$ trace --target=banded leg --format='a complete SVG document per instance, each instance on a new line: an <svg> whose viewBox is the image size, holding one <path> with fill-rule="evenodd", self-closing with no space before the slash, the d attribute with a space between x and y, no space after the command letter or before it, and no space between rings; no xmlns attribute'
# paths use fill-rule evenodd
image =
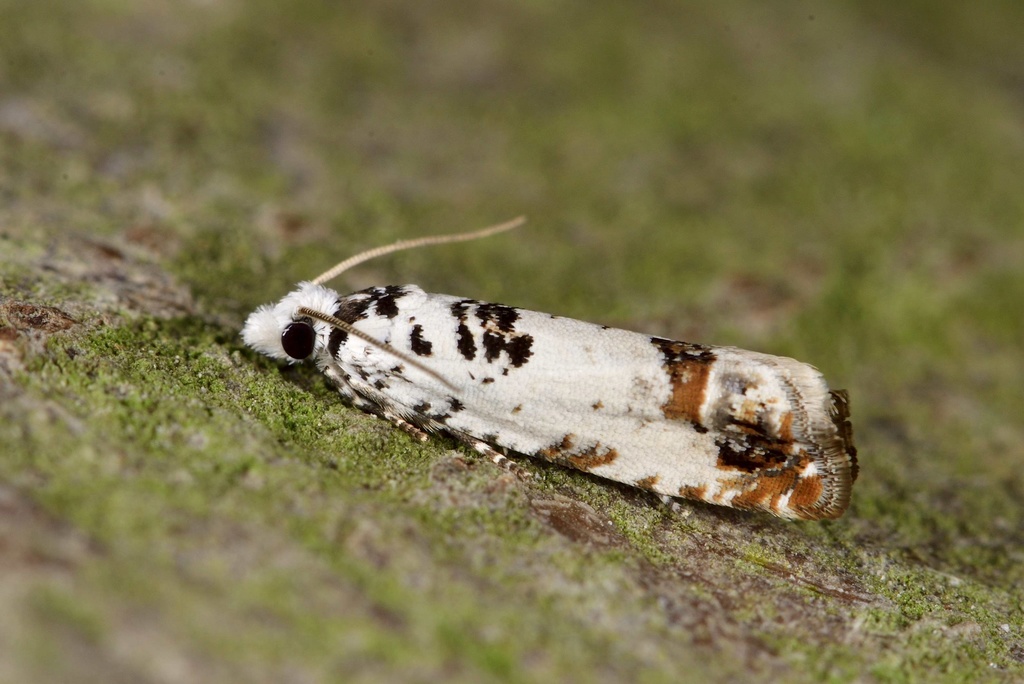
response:
<svg viewBox="0 0 1024 684"><path fill-rule="evenodd" d="M428 433L417 426L396 415L385 412L380 415L415 439L421 442L426 442L429 437Z"/></svg>
<svg viewBox="0 0 1024 684"><path fill-rule="evenodd" d="M455 433L451 435L467 446L473 449L482 455L487 457L496 465L506 471L514 475L521 480L528 480L532 475L516 462L508 458L493 447L485 442L466 435Z"/></svg>

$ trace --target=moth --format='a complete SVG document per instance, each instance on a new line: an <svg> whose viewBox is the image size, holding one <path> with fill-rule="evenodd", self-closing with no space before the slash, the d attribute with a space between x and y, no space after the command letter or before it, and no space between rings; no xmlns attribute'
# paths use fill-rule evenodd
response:
<svg viewBox="0 0 1024 684"><path fill-rule="evenodd" d="M261 306L248 317L241 335L247 345L264 355L293 364L311 358L350 405L386 419L422 440L430 433L447 435L502 464L508 453L524 454L671 497L681 497L803 520L838 518L848 506L857 466L846 392L830 389L816 368L793 359L734 348L688 343L464 297L428 293L414 285L387 285L342 295L322 284L359 263L397 250L486 237L521 225L523 217L481 231L404 241L358 254L292 291L276 304Z"/></svg>

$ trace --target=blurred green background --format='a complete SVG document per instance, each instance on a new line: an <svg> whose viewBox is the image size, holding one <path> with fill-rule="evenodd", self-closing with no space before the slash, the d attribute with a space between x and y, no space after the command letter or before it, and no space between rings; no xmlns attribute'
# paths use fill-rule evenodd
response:
<svg viewBox="0 0 1024 684"><path fill-rule="evenodd" d="M1024 675L1024 314L1024 4L1017 2L519 2L38 1L0 0L0 602L0 681L735 681L1005 681ZM475 228L527 213L527 227L487 241L395 255L345 274L339 290L399 282L708 344L730 344L807 360L850 394L862 469L850 511L836 522L796 524L685 502L672 507L625 487L525 460L534 480L521 484L444 439L424 444L343 405L312 369L279 368L244 349L236 333L248 312L358 250L403 238Z"/></svg>

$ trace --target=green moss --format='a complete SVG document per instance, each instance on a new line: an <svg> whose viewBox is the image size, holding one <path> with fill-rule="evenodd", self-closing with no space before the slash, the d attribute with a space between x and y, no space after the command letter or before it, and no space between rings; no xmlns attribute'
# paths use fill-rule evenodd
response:
<svg viewBox="0 0 1024 684"><path fill-rule="evenodd" d="M75 595L50 588L37 591L31 598L31 609L36 612L41 620L50 624L54 629L71 630L80 638L94 645L100 642L105 632L103 621L89 606L83 604Z"/></svg>

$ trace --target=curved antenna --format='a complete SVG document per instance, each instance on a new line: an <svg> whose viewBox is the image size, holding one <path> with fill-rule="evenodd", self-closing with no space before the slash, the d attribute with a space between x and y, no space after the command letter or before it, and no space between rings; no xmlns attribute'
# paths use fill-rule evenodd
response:
<svg viewBox="0 0 1024 684"><path fill-rule="evenodd" d="M439 374L415 359L406 355L389 344L379 340L336 317L301 305L297 310L300 314L319 320L341 330L370 344L378 347L393 355L400 360L428 374L454 392L459 391L454 385Z"/></svg>
<svg viewBox="0 0 1024 684"><path fill-rule="evenodd" d="M432 236L400 241L392 244L371 249L348 258L312 280L313 284L322 284L336 277L345 271L368 260L390 253L425 246L473 240L483 238L521 226L526 220L525 216L520 216L509 221L472 232L446 235Z"/></svg>

